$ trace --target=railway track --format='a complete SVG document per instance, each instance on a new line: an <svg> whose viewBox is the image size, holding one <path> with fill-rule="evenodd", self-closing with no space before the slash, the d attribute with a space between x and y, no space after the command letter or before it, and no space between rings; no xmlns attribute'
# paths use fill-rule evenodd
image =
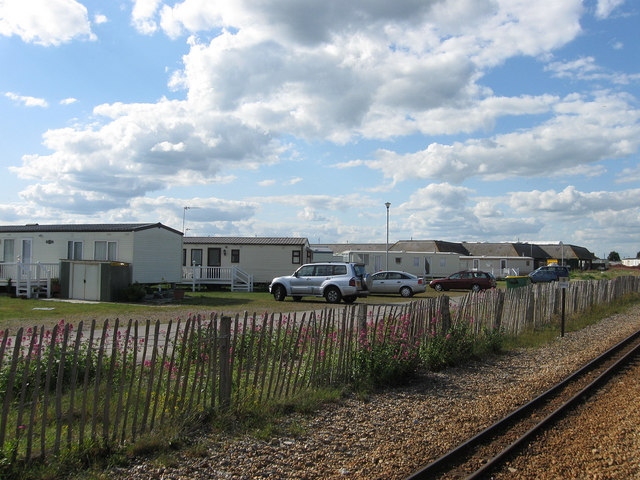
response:
<svg viewBox="0 0 640 480"><path fill-rule="evenodd" d="M405 480L456 479L460 478L471 479L489 478L490 474L501 467L539 434L580 404L633 359L640 356L640 331L637 331L587 364L577 371L542 394L449 452L410 476Z"/></svg>

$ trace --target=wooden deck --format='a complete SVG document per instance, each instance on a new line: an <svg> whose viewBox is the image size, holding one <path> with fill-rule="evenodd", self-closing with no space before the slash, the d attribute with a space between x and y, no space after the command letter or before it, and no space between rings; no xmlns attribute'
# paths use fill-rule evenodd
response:
<svg viewBox="0 0 640 480"><path fill-rule="evenodd" d="M181 285L192 285L192 291L198 290L201 285L226 285L230 287L232 291L244 291L253 292L253 276L237 267L219 267L197 266L183 267L183 271Z"/></svg>

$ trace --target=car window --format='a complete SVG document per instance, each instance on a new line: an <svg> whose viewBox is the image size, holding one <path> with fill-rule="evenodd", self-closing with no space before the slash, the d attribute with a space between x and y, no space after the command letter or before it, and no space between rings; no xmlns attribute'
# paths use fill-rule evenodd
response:
<svg viewBox="0 0 640 480"><path fill-rule="evenodd" d="M331 265L317 265L316 268L315 272L315 276L328 276L332 275L332 273L333 269Z"/></svg>
<svg viewBox="0 0 640 480"><path fill-rule="evenodd" d="M297 277L302 277L313 276L314 266L315 265L304 265L306 266L302 266L297 272Z"/></svg>
<svg viewBox="0 0 640 480"><path fill-rule="evenodd" d="M462 278L469 279L469 278L473 278L473 276L471 272L466 272L462 274Z"/></svg>
<svg viewBox="0 0 640 480"><path fill-rule="evenodd" d="M359 265L354 265L354 269L357 276L364 277L366 276L366 270L364 265L358 264Z"/></svg>
<svg viewBox="0 0 640 480"><path fill-rule="evenodd" d="M401 274L396 272L389 272L387 275L387 279L392 280L402 279L403 278Z"/></svg>
<svg viewBox="0 0 640 480"><path fill-rule="evenodd" d="M346 275L347 271L347 269L346 265L334 265L333 268L333 275Z"/></svg>
<svg viewBox="0 0 640 480"><path fill-rule="evenodd" d="M458 279L462 278L462 277L461 273L455 273L450 276L451 279Z"/></svg>

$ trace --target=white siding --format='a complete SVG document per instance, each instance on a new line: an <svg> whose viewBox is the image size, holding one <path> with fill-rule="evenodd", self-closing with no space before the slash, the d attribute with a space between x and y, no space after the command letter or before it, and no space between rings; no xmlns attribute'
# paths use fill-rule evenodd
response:
<svg viewBox="0 0 640 480"><path fill-rule="evenodd" d="M308 261L306 256L307 248L301 245L273 245L218 243L188 243L184 245L188 264L190 261L192 249L201 249L203 253L203 265L207 265L207 258L208 248L221 248L221 267L231 267L235 266L252 275L255 283L269 283L274 277L293 273L297 268ZM293 250L301 252L300 263L292 264L292 254ZM232 263L231 250L239 250L239 263Z"/></svg>
<svg viewBox="0 0 640 480"><path fill-rule="evenodd" d="M499 257L477 256L460 257L462 263L463 269L470 270L474 270L474 262L477 263L477 269L483 271L491 273L497 278L503 278L509 275L525 275L534 270L533 266L535 261L530 257ZM502 263L506 263L506 269L502 268Z"/></svg>
<svg viewBox="0 0 640 480"><path fill-rule="evenodd" d="M434 278L446 276L462 269L459 254L448 252L409 252L389 251L388 256L388 270L393 270L404 271L422 277ZM348 251L343 253L343 258L348 261L364 263L366 268L367 273L371 274L381 270L385 270L387 255L386 251ZM425 262L428 263L428 267L425 271Z"/></svg>
<svg viewBox="0 0 640 480"><path fill-rule="evenodd" d="M127 232L30 232L26 233L19 232L15 233L0 233L0 238L3 244L5 239L14 239L14 251L15 261L22 256L22 239L32 239L31 254L31 263L56 263L63 259L67 259L67 247L69 241L82 242L83 260L94 260L95 241L108 241L117 243L117 261L129 263L133 263L133 233Z"/></svg>
<svg viewBox="0 0 640 480"><path fill-rule="evenodd" d="M181 259L182 245L182 236L178 233L159 227L153 227L134 232L133 250L132 275L134 282L145 283L158 283L162 282L175 283L180 282L182 277Z"/></svg>

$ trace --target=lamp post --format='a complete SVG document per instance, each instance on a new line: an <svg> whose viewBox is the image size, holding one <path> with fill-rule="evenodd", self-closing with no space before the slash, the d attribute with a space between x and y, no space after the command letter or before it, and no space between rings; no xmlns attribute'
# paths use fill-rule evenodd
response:
<svg viewBox="0 0 640 480"><path fill-rule="evenodd" d="M564 265L564 255L563 242L561 241L559 242L561 249L561 265Z"/></svg>
<svg viewBox="0 0 640 480"><path fill-rule="evenodd" d="M186 211L192 207L186 206L184 206L183 209L183 221L182 228L183 236L185 233L185 223Z"/></svg>
<svg viewBox="0 0 640 480"><path fill-rule="evenodd" d="M386 202L385 204L386 208L386 261L385 270L388 270L388 263L389 241L389 208L391 204L390 202Z"/></svg>

